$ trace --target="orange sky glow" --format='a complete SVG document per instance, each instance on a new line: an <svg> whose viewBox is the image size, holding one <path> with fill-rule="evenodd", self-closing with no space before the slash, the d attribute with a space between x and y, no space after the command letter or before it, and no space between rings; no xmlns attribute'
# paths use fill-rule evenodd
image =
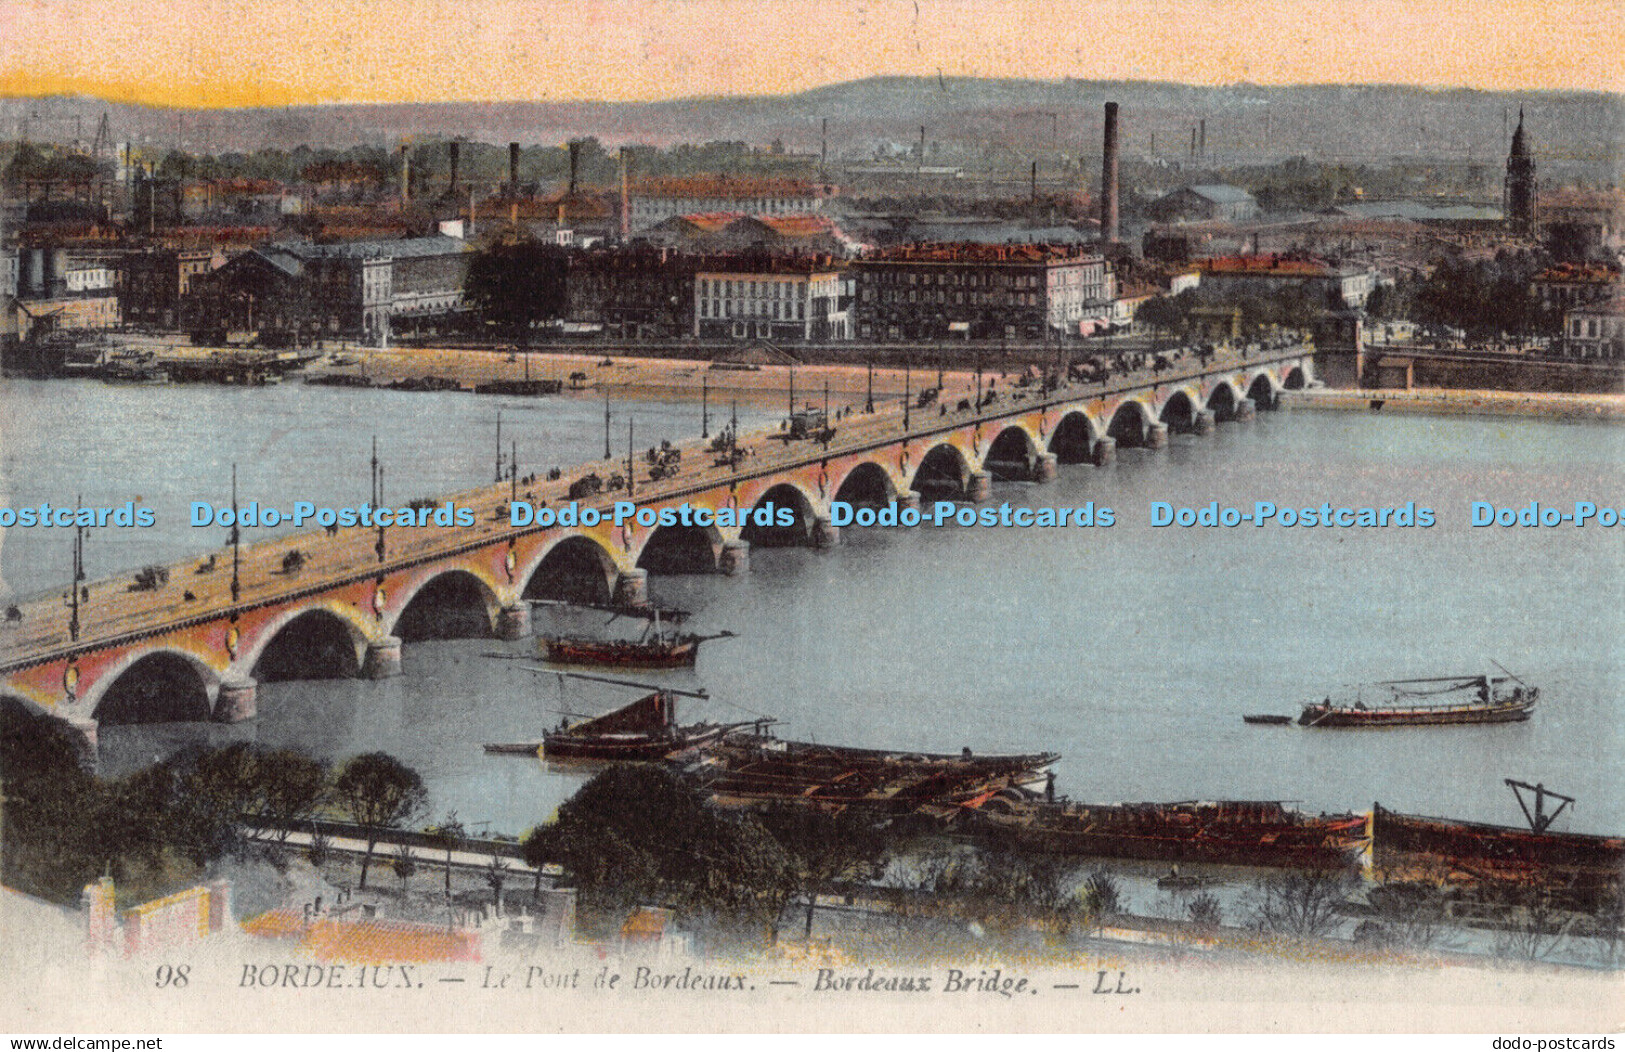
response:
<svg viewBox="0 0 1625 1052"><path fill-rule="evenodd" d="M1492 89L1622 90L1625 78L1617 44L1625 37L1625 6L1615 2L1527 0L845 0L410 0L386 3L358 0L0 0L0 95L82 94L129 102L199 107L316 103L510 100L647 100L706 95L781 94L882 74L1179 81L1194 84L1385 83Z"/></svg>

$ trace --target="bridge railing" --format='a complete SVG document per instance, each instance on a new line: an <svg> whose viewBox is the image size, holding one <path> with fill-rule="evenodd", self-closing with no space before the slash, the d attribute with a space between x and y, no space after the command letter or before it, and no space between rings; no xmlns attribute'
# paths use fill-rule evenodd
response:
<svg viewBox="0 0 1625 1052"><path fill-rule="evenodd" d="M375 550L376 528L356 526L328 535L313 529L240 547L238 595L230 596L230 548L215 549L216 567L206 575L197 573L198 559L170 565L170 580L156 589L132 590L129 574L82 583L93 599L81 607L81 633L70 639L65 592L44 592L12 601L22 620L0 619L0 668L66 649L79 650L186 621L207 619L305 591L320 590L410 564L482 546L495 538L535 529L508 527L504 509L513 490L510 482L490 484L439 498L476 511L473 527L414 527L404 540L400 528L386 528L386 557L380 562ZM1005 384L990 403L979 405L974 389L942 391L935 405L903 407L903 398L878 399L873 414L857 408L835 423L835 436L827 446L805 440L776 441L781 431L769 428L739 435L738 444L752 455L736 467L716 467L706 439L693 438L672 444L684 454L679 472L659 481L648 479L646 466L634 455L631 468L644 471L630 499L642 503L736 479L759 477L911 437L953 430L975 419L995 420L1025 414L1038 408L1127 393L1303 355L1309 348L1294 344L1221 355L1197 362L1174 358L1163 370L1144 369L1112 375L1099 382L1067 382L1051 389ZM627 471L627 459L618 457L579 464L556 480L535 479L520 492L529 503L567 501L570 483L592 472L604 478ZM625 489L593 495L588 501L602 509L628 496ZM303 563L290 573L281 561L297 549ZM910 427L900 428L906 414Z"/></svg>

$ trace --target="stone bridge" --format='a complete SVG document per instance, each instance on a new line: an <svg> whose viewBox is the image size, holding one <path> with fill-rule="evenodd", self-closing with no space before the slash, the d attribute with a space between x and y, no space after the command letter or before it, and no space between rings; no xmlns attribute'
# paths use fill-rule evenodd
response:
<svg viewBox="0 0 1625 1052"><path fill-rule="evenodd" d="M994 478L1049 481L1060 463L1108 463L1118 446L1162 446L1171 430L1208 434L1221 421L1243 421L1312 377L1312 349L1297 345L1231 356L1052 389L1005 387L979 401L975 391L948 393L930 406L854 409L837 420L828 444L766 431L738 436L749 455L737 464L720 461L701 440L684 443L677 475L653 482L640 456L632 490L601 493L578 504L608 511L619 499L643 508L753 509L767 502L794 510L793 525L730 527L682 525L509 526L509 500L556 508L569 503L567 485L585 474L627 473L627 459L581 465L554 482L514 481L446 498L477 513L474 526L317 530L212 553L172 568L157 588L136 588L127 578L83 583L77 625L70 625L66 591L21 601L0 626L0 692L66 719L93 744L98 723L246 719L255 716L258 680L397 675L403 641L476 635L516 639L530 634L530 598L644 603L649 573L744 572L752 545L834 545L840 537L829 516L832 501L876 505L926 500L986 501Z"/></svg>

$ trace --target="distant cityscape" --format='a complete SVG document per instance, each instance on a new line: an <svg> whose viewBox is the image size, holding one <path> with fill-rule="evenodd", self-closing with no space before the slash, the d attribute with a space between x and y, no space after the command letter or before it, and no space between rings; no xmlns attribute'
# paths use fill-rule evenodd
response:
<svg viewBox="0 0 1625 1052"><path fill-rule="evenodd" d="M1188 149L1123 153L1120 141L1144 139L1133 108L1105 102L1098 168L1052 150L1029 162L1026 180L1010 177L1012 158L962 165L921 127L917 141L831 158L827 120L816 153L735 142L606 149L594 138L548 147L488 144L455 137L385 146L210 153L194 136L186 149L131 144L106 112L93 133L77 118L69 135L46 138L51 121L21 116L3 147L4 214L0 256L0 338L9 371L52 372L84 336L126 329L187 335L195 346L276 348L454 339L540 345L550 340L842 346L921 343L1078 344L1113 335L1247 335L1272 325L1307 331L1325 311L1362 311L1370 333L1573 359L1625 358L1620 272L1625 191L1581 176L1548 177L1526 114L1509 112L1503 164L1446 165L1395 157L1386 166L1289 157L1268 163L1211 149L1206 119L1191 123ZM1060 113L1048 113L1053 139L1060 139Z"/></svg>

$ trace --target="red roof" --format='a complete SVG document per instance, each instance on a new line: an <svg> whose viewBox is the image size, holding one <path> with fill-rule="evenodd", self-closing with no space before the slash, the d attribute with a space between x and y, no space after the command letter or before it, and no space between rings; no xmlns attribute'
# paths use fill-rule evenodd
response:
<svg viewBox="0 0 1625 1052"><path fill-rule="evenodd" d="M818 185L805 180L784 178L737 178L724 175L715 176L654 178L642 181L633 188L634 196L702 199L707 198L803 197L810 198L821 196L823 192Z"/></svg>
<svg viewBox="0 0 1625 1052"><path fill-rule="evenodd" d="M1323 261L1270 254L1253 256L1212 257L1201 261L1202 272L1207 275L1305 277L1326 277L1332 274L1331 268Z"/></svg>
<svg viewBox="0 0 1625 1052"><path fill-rule="evenodd" d="M1605 263L1587 264L1571 264L1565 263L1553 266L1540 273L1534 280L1538 282L1607 284L1620 281L1621 276L1620 268Z"/></svg>

